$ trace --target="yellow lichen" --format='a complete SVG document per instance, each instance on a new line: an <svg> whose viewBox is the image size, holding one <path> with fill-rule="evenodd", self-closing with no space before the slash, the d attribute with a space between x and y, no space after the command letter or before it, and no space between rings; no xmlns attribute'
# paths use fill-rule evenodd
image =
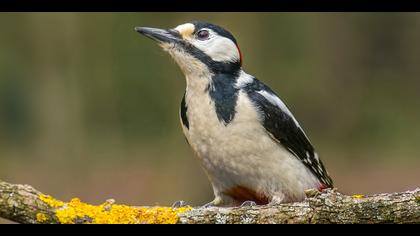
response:
<svg viewBox="0 0 420 236"><path fill-rule="evenodd" d="M40 199L57 209L56 206L60 205L56 211L56 215L61 224L67 224L82 223L105 224L139 224L143 223L150 224L173 224L177 223L179 218L178 214L188 211L192 208L190 207L175 208L165 207L132 207L124 205L110 203L109 201L97 206L84 203L79 199L74 197L69 203L56 204L61 202L49 197L44 197Z"/></svg>
<svg viewBox="0 0 420 236"><path fill-rule="evenodd" d="M360 199L365 197L364 196L363 194L362 194L355 194L357 195L353 195L352 198Z"/></svg>
<svg viewBox="0 0 420 236"><path fill-rule="evenodd" d="M64 202L57 200L52 197L48 195L44 195L42 193L39 197L42 201L46 203L50 206L55 208L62 207L64 204Z"/></svg>
<svg viewBox="0 0 420 236"><path fill-rule="evenodd" d="M47 216L43 213L37 213L36 216L36 220L41 223L45 222L47 220Z"/></svg>

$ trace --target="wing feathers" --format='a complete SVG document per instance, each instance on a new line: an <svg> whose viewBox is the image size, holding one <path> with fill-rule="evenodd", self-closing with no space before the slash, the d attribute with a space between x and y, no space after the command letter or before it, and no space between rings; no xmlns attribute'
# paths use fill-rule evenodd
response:
<svg viewBox="0 0 420 236"><path fill-rule="evenodd" d="M252 82L243 87L247 94L254 104L260 111L262 118L262 124L272 138L284 146L306 166L326 187L332 187L332 181L315 151L308 138L299 124L287 107L275 93L268 87L256 79Z"/></svg>

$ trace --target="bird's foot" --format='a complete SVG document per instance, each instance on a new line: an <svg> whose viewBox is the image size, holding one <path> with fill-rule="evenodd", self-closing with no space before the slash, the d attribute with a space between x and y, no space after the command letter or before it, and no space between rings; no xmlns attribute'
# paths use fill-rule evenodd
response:
<svg viewBox="0 0 420 236"><path fill-rule="evenodd" d="M258 205L253 201L245 201L239 206L242 207L252 207Z"/></svg>
<svg viewBox="0 0 420 236"><path fill-rule="evenodd" d="M273 206L279 205L283 203L284 203L285 198L284 194L280 193L275 193L277 194L273 196L271 200L271 201L266 205L270 207Z"/></svg>
<svg viewBox="0 0 420 236"><path fill-rule="evenodd" d="M181 201L177 201L173 203L171 207L174 208L179 208L188 206L188 205L185 201L179 200Z"/></svg>
<svg viewBox="0 0 420 236"><path fill-rule="evenodd" d="M212 202L214 201L207 203L200 207L201 208L206 208L215 207L215 204Z"/></svg>
<svg viewBox="0 0 420 236"><path fill-rule="evenodd" d="M224 202L222 198L220 197L216 197L214 200L200 207L200 208L204 208L215 207L222 206Z"/></svg>

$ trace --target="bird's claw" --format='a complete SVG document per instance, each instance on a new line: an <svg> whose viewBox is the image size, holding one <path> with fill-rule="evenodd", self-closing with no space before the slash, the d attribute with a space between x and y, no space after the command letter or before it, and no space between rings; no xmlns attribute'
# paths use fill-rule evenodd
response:
<svg viewBox="0 0 420 236"><path fill-rule="evenodd" d="M245 201L239 206L242 207L252 207L258 205L253 201Z"/></svg>
<svg viewBox="0 0 420 236"><path fill-rule="evenodd" d="M207 203L200 207L201 208L206 208L213 207L216 205L212 202L208 202L210 203Z"/></svg>
<svg viewBox="0 0 420 236"><path fill-rule="evenodd" d="M189 206L188 205L185 201L179 200L181 201L177 201L173 203L171 207L173 208L177 208Z"/></svg>

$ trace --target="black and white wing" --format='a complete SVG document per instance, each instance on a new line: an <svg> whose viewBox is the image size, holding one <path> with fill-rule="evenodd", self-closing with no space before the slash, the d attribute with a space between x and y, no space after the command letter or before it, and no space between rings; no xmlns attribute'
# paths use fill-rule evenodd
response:
<svg viewBox="0 0 420 236"><path fill-rule="evenodd" d="M332 187L333 183L326 170L306 135L294 117L286 106L276 94L267 86L257 79L255 79L243 87L244 90L255 105L259 108L262 115L262 120L264 128L267 130L271 137L281 144L302 162L326 187Z"/></svg>

